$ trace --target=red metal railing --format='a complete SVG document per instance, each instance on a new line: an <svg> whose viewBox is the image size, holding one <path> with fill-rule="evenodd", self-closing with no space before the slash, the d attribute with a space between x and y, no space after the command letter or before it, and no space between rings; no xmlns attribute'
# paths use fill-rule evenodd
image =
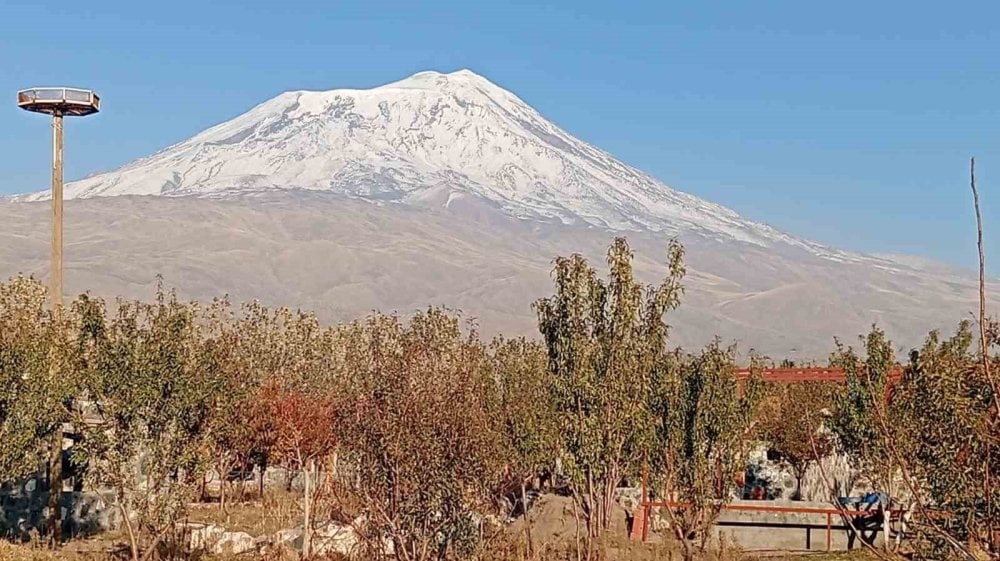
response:
<svg viewBox="0 0 1000 561"><path fill-rule="evenodd" d="M784 383L809 382L846 382L846 376L843 369L827 367L804 367L800 368L768 368L760 370L763 382ZM903 367L896 366L889 373L888 378L891 383L897 382L902 378ZM748 368L741 368L736 371L736 379L742 381L750 377L752 371Z"/></svg>
<svg viewBox="0 0 1000 561"><path fill-rule="evenodd" d="M730 511L812 514L826 515L826 549L830 552L832 545L833 516L850 517L856 519L874 515L875 511L840 509L832 507L805 507L766 505L727 504L720 506L721 510ZM792 368L768 368L760 370L762 381L770 383L832 382L843 383L847 380L843 369L828 367L794 367ZM652 507L663 507L677 509L691 508L691 503L648 501L648 477L644 472L643 476L640 508L642 517L633 524L639 524L638 529L641 533L641 538L644 542L648 537L650 516ZM888 374L889 386L894 385L902 378L903 368L895 365ZM748 367L736 370L736 378L738 382L743 382L751 376L751 371ZM886 512L890 517L901 515L901 510L891 510ZM890 398L888 387L886 398Z"/></svg>
<svg viewBox="0 0 1000 561"><path fill-rule="evenodd" d="M865 518L875 515L876 511L840 509L829 507L805 507L770 505L725 504L720 506L720 510L727 511L759 512L779 514L814 514L826 516L826 552L832 551L833 516L848 516L855 519ZM662 507L674 509L684 509L692 507L692 503L644 501L640 504L641 514L641 519L635 522L641 534L641 540L646 541L648 537L652 507ZM890 517L902 515L902 510L887 511ZM634 539L636 532L634 528L632 534Z"/></svg>

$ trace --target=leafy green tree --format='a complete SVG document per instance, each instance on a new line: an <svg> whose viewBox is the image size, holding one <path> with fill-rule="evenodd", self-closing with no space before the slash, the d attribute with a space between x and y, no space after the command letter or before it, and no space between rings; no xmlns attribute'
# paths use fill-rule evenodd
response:
<svg viewBox="0 0 1000 561"><path fill-rule="evenodd" d="M797 483L794 498L799 501L802 497L802 481L810 465L821 460L835 450L835 439L826 426L827 413L832 409L836 389L825 383L807 382L782 385L770 388L767 396L763 402L760 427L762 438L767 442L779 461L793 471Z"/></svg>
<svg viewBox="0 0 1000 561"><path fill-rule="evenodd" d="M860 338L866 354L860 357L855 350L837 341L837 347L830 360L830 366L843 369L847 381L843 389L837 396L835 412L831 420L831 428L836 435L840 449L850 457L854 466L870 481L875 490L891 498L903 491L899 476L900 445L905 441L906 430L888 405L890 393L889 376L896 363L891 341L881 329L874 326L868 335ZM882 526L883 535L889 536L889 517L883 515ZM830 489L834 493L845 493L849 490ZM888 550L890 545L887 539L883 548Z"/></svg>
<svg viewBox="0 0 1000 561"><path fill-rule="evenodd" d="M0 471L5 481L27 476L39 470L47 458L53 435L61 435L63 423L69 420L66 404L74 392L74 378L70 367L68 342L69 322L55 323L47 305L47 292L44 285L32 278L16 277L5 283L0 283Z"/></svg>
<svg viewBox="0 0 1000 561"><path fill-rule="evenodd" d="M882 428L892 431L899 425L886 417L888 413L886 406L889 390L889 375L896 362L891 343L882 330L874 326L869 334L861 339L866 355L862 357L851 347L846 347L838 341L836 350L831 357L829 366L841 368L845 373L846 383L842 391L837 395L835 413L831 421L831 428L836 435L841 449L853 458L856 466L876 486L876 490L892 496L895 471L889 446L896 437L892 435L887 439Z"/></svg>
<svg viewBox="0 0 1000 561"><path fill-rule="evenodd" d="M227 475L238 468L241 474L241 491L246 472L255 461L261 465L261 485L266 460L274 441L274 431L265 402L261 402L261 393L266 381L274 378L279 370L273 357L282 349L276 337L278 316L256 302L243 305L239 319L235 316L227 299L217 299L206 310L203 318L206 356L212 362L206 373L217 382L208 408L207 437L216 472L220 478L220 508L225 510Z"/></svg>
<svg viewBox="0 0 1000 561"><path fill-rule="evenodd" d="M511 482L519 492L527 539L529 556L533 553L531 526L527 510L526 484L544 472L553 473L559 449L559 424L552 397L552 388L547 371L547 359L544 347L536 342L520 339L505 339L498 336L490 347L498 389L496 417L502 425L506 462Z"/></svg>
<svg viewBox="0 0 1000 561"><path fill-rule="evenodd" d="M494 399L495 381L487 352L474 333L463 337L458 319L441 310L432 309L416 314L406 325L396 316L376 315L344 328L339 335L341 395L346 405L340 428L344 433L343 452L356 473L356 489L365 518L366 558L384 558L388 542L394 558L409 561L450 558L467 550L476 542L475 513L491 509L494 486L501 478L502 433L489 405Z"/></svg>
<svg viewBox="0 0 1000 561"><path fill-rule="evenodd" d="M958 544L967 544L966 550L990 551L990 529L997 524L996 505L1000 504L1000 438L990 422L997 398L973 348L974 339L969 322L962 322L953 337L942 339L937 332L932 332L918 352L912 353L910 363L901 382L893 391L893 417L902 429L896 447L902 453L893 459L913 487L918 501L928 510L934 509L951 513L948 518L935 518L931 512L923 513L923 523L914 527L929 548L923 554L938 557L965 555ZM994 370L1000 365L995 357L990 357Z"/></svg>
<svg viewBox="0 0 1000 561"><path fill-rule="evenodd" d="M92 414L76 420L85 437L74 450L74 460L87 466L87 474L92 483L110 487L122 516L133 561L150 558L180 518L197 487L194 474L200 473L206 460L204 438L210 398L216 390L213 377L206 375L205 355L197 323L197 307L181 302L160 290L155 303L119 302L116 314L107 320L103 302L83 298L76 306L85 323L80 336L81 359L86 365L85 388Z"/></svg>
<svg viewBox="0 0 1000 561"><path fill-rule="evenodd" d="M735 377L735 350L722 348L717 340L697 355L686 356L677 351L665 359L658 372L653 409L659 420L658 443L662 453L657 457L656 472L667 497L686 506L679 509L667 509L676 537L683 545L685 559L693 559L698 549L704 550L707 544L708 530L717 519L723 505L731 500L734 476L745 469L762 386L755 376L741 389Z"/></svg>
<svg viewBox="0 0 1000 561"><path fill-rule="evenodd" d="M658 286L643 286L634 278L633 254L625 238L616 238L608 250L607 259L609 274L607 282L579 255L556 259L554 270L556 293L535 303L540 328L548 353L548 367L554 391L554 404L562 426L563 465L575 499L580 502L590 539L598 537L610 524L615 490L624 477L637 474L642 459L649 450L654 436L654 418L648 406L654 370L666 351L667 327L663 316L678 305L682 289L680 282L684 274L683 250L678 242L669 245L667 273Z"/></svg>

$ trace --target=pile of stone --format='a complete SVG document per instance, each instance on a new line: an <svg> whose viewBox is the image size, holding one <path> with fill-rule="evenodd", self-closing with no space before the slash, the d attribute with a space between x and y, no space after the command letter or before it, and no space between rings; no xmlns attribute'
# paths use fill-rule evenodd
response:
<svg viewBox="0 0 1000 561"><path fill-rule="evenodd" d="M758 446L750 453L743 496L738 498L752 498L755 489L760 489L765 500L775 500L829 501L831 494L828 484L834 487L833 492L839 496L855 496L871 489L871 485L851 463L847 457L841 454L830 455L822 459L819 465L811 463L805 473L801 483L801 496L796 496L797 480L792 470L781 462L769 459L766 446Z"/></svg>
<svg viewBox="0 0 1000 561"><path fill-rule="evenodd" d="M272 534L267 534L255 537L245 532L233 532L215 524L203 524L189 523L184 525L184 529L189 535L189 546L192 552L199 552L236 555L247 553L267 553L282 549L302 552L304 543L304 532L302 526L281 530ZM314 528L311 549L314 554L321 555L338 554L349 557L358 551L360 540L359 536L353 525L342 525L331 521Z"/></svg>
<svg viewBox="0 0 1000 561"><path fill-rule="evenodd" d="M48 490L42 491L40 482L35 479L29 479L15 485L9 484L0 489L0 533L8 538L25 539L32 533L41 531L45 526L48 515ZM121 517L119 509L114 505L112 493L107 492L64 492L60 498L61 518L65 532L72 536L87 536L114 530L121 526Z"/></svg>

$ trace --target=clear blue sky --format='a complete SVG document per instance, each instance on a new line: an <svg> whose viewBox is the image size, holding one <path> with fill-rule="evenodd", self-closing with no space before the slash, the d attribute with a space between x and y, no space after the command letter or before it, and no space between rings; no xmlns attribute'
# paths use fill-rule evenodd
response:
<svg viewBox="0 0 1000 561"><path fill-rule="evenodd" d="M16 110L12 94L24 86L65 84L96 88L104 96L105 112L67 125L67 178L110 169L192 135L285 90L376 86L421 70L470 68L518 94L563 128L678 188L716 201L790 232L852 250L921 254L968 267L975 263L974 234L967 177L969 156L976 155L986 209L990 257L1000 271L1000 121L1000 2L805 2L801 1L709 2L620 1L616 2L392 2L175 0L170 2L3 0L0 4L0 94L9 101L0 113L0 194L40 189L48 184L49 130L45 118Z"/></svg>

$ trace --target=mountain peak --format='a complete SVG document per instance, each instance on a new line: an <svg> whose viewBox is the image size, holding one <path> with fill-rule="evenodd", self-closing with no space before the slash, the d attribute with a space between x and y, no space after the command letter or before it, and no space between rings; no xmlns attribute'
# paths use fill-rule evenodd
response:
<svg viewBox="0 0 1000 561"><path fill-rule="evenodd" d="M439 88L449 85L468 85L498 87L485 77L469 69L462 69L448 73L430 70L418 72L404 79L386 85L381 87L408 87L425 89L434 88Z"/></svg>
<svg viewBox="0 0 1000 561"><path fill-rule="evenodd" d="M485 95L497 102L507 102L514 101L523 104L514 94L492 82L487 78L468 69L462 69L448 73L444 73L436 71L421 71L401 80L365 91L374 91L396 89L425 91L454 96L462 98L470 96Z"/></svg>
<svg viewBox="0 0 1000 561"><path fill-rule="evenodd" d="M328 113L331 107L339 106L345 98L355 100L355 105L378 99L379 106L396 101L422 99L426 101L441 98L450 98L463 105L480 103L502 105L507 112L532 113L532 109L514 94L468 68L446 73L432 70L422 71L400 80L367 89L344 89L288 91L259 105L247 113L235 119L229 123L259 116L270 111L283 111L292 105L300 108L299 114L321 115ZM228 124L224 123L210 131ZM203 133L194 138L202 137Z"/></svg>
<svg viewBox="0 0 1000 561"><path fill-rule="evenodd" d="M236 197L269 191L297 189L323 191L382 202L447 206L457 195L471 196L518 218L588 225L605 229L662 232L674 235L694 232L700 236L767 246L778 243L818 252L831 251L745 219L729 209L673 189L559 128L511 93L468 68L448 73L424 71L390 84L366 90L344 89L316 92L290 91L178 144L119 169L67 184L66 198L129 195ZM45 191L25 198L47 198Z"/></svg>

